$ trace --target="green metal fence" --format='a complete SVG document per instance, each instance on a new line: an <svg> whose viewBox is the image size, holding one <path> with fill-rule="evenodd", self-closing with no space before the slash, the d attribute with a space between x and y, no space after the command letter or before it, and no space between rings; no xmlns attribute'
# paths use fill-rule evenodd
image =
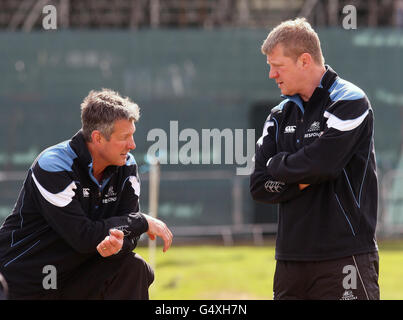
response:
<svg viewBox="0 0 403 320"><path fill-rule="evenodd" d="M46 31L30 33L0 32L0 75L0 172L25 172L42 149L71 137L80 127L80 103L91 89L112 88L130 97L140 105L142 115L135 136L137 147L134 154L144 176L147 172L146 154L153 141L147 141L147 135L153 128L160 128L169 133L171 121L177 121L179 129L193 128L200 133L202 129L255 129L257 141L269 110L281 100L278 89L268 77L266 59L260 52L260 47L267 34L265 30L222 29L209 31L201 30L80 31ZM380 178L398 167L401 152L403 96L402 84L403 32L397 29L363 29L359 30L325 29L319 32L326 61L344 78L361 87L367 94L375 111L376 127L375 139ZM173 225L212 225L233 223L234 200L231 180L161 181L160 213ZM256 205L249 196L247 179L242 179L242 223L275 222L276 207ZM0 183L0 215L4 216L11 211L23 181L4 179ZM161 165L162 172L186 172L190 178L193 171L223 170L235 174L237 163L225 164L223 159L221 164L199 165ZM388 197L388 203L398 204L400 196L398 192ZM403 217L403 210L399 204L392 215ZM147 192L143 192L143 208L147 207Z"/></svg>

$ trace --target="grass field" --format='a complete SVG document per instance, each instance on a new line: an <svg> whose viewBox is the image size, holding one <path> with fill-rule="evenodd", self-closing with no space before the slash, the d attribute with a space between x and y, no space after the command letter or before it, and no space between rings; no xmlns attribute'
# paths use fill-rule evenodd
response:
<svg viewBox="0 0 403 320"><path fill-rule="evenodd" d="M173 246L164 254L159 246L156 255L155 280L150 290L150 298L154 300L203 300L210 299L214 300L227 299L235 300L250 299L272 299L272 282L275 268L274 249L274 244L268 244L264 246L234 246L230 247L220 246ZM381 292L381 299L392 300L403 300L403 241L383 241L379 243L380 269L379 281ZM147 247L140 247L135 250L149 262L149 253Z"/></svg>

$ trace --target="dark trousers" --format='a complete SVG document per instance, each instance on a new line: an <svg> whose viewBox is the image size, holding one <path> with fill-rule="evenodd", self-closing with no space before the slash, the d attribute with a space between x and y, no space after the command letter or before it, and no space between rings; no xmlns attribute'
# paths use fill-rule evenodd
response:
<svg viewBox="0 0 403 320"><path fill-rule="evenodd" d="M154 273L152 269L142 257L137 254L131 253L124 257L117 259L113 256L111 259L99 257L90 260L77 270L69 279L58 285L57 289L48 289L44 294L25 296L15 296L10 292L9 299L49 300L143 300L149 300L149 295L148 290L154 279Z"/></svg>
<svg viewBox="0 0 403 320"><path fill-rule="evenodd" d="M322 261L277 261L273 287L273 300L279 300L376 300L380 299L378 280L379 272L379 259L377 251L338 259Z"/></svg>

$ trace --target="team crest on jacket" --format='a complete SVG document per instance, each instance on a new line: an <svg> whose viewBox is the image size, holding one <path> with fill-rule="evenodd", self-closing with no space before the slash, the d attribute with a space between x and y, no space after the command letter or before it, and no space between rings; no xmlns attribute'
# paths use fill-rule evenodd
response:
<svg viewBox="0 0 403 320"><path fill-rule="evenodd" d="M106 195L105 194L105 198L101 201L104 203L107 203L112 202L117 200L117 195L113 188L113 186L110 186Z"/></svg>
<svg viewBox="0 0 403 320"><path fill-rule="evenodd" d="M351 290L345 290L340 300L357 300L358 298L359 297L355 296Z"/></svg>
<svg viewBox="0 0 403 320"><path fill-rule="evenodd" d="M320 122L318 121L314 121L311 125L307 132L311 132L320 131Z"/></svg>
<svg viewBox="0 0 403 320"><path fill-rule="evenodd" d="M305 133L304 138L320 137L322 133L320 131L320 122L318 121L314 121L311 125L307 131L307 133Z"/></svg>

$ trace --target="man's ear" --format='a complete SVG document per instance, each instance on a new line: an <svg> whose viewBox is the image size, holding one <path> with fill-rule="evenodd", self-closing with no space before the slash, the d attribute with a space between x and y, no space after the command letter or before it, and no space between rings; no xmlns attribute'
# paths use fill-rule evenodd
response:
<svg viewBox="0 0 403 320"><path fill-rule="evenodd" d="M103 137L100 131L96 130L92 131L91 135L92 141L95 144L97 144L101 143Z"/></svg>
<svg viewBox="0 0 403 320"><path fill-rule="evenodd" d="M302 53L299 57L298 59L301 67L305 68L304 69L310 66L313 62L312 56L308 53Z"/></svg>

